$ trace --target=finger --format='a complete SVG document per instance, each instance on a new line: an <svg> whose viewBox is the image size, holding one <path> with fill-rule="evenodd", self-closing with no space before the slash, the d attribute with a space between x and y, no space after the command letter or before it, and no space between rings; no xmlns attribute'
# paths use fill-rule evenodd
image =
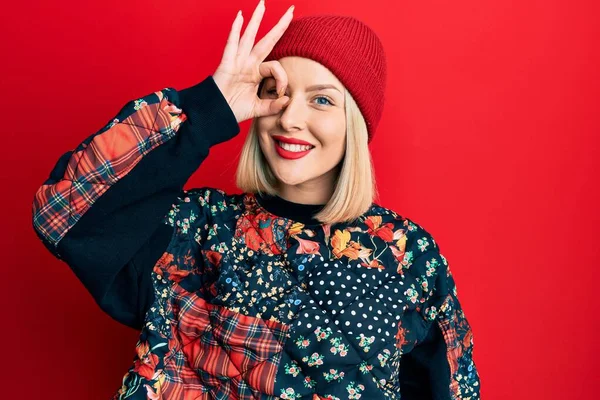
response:
<svg viewBox="0 0 600 400"><path fill-rule="evenodd" d="M265 10L264 0L261 0L254 11L250 21L247 26L239 44L238 53L245 56L249 55L253 47L256 35Z"/></svg>
<svg viewBox="0 0 600 400"><path fill-rule="evenodd" d="M243 22L243 17L240 9L237 14L228 37L227 43L224 52L222 59L222 62L231 62L234 60L237 53L240 34L241 29Z"/></svg>
<svg viewBox="0 0 600 400"><path fill-rule="evenodd" d="M273 61L264 62L259 65L259 73L261 77L261 80L268 77L273 77L276 82L276 90L279 97L283 96L287 87L288 83L288 79L287 74L284 69L280 62L276 60L271 60Z"/></svg>
<svg viewBox="0 0 600 400"><path fill-rule="evenodd" d="M277 42L282 36L289 25L293 18L293 14L294 6L292 5L280 19L276 25L255 45L252 51L253 55L255 55L257 59L261 61L265 59L271 51Z"/></svg>
<svg viewBox="0 0 600 400"><path fill-rule="evenodd" d="M259 100L255 109L255 117L259 117L272 115L277 114L283 110L291 98L284 96L277 99L259 99Z"/></svg>

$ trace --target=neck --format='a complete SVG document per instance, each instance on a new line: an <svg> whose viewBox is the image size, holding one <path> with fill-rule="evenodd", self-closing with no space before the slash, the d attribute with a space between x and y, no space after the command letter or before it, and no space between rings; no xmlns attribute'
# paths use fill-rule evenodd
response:
<svg viewBox="0 0 600 400"><path fill-rule="evenodd" d="M323 205L327 203L333 194L333 191L327 190L321 190L317 191L300 189L296 187L289 187L278 190L277 196L289 202L301 204L306 205Z"/></svg>
<svg viewBox="0 0 600 400"><path fill-rule="evenodd" d="M277 185L276 190L279 197L293 203L316 205L325 205L332 197L339 174L340 164L326 173L314 179L295 185L286 184L280 181Z"/></svg>

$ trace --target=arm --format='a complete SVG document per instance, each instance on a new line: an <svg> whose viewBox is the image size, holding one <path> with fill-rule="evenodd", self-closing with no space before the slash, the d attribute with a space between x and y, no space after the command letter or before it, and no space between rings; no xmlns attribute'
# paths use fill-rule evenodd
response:
<svg viewBox="0 0 600 400"><path fill-rule="evenodd" d="M480 385L478 372L473 360L473 337L471 328L458 300L456 287L447 260L440 252L437 243L425 230L417 226L417 230L409 235L405 260L409 260L410 265L420 276L417 280L424 288L424 294L416 311L422 324L417 328L419 337L414 348L401 357L399 375L403 400L420 399L448 400L467 399L479 399Z"/></svg>
<svg viewBox="0 0 600 400"><path fill-rule="evenodd" d="M62 155L50 173L49 177L35 193L32 209L33 225L36 234L51 253L68 264L102 309L117 320L129 326L139 328L145 306L150 300L148 286L151 265L162 255L172 236L172 228L163 219L189 179L208 155L210 147L230 139L239 133L239 126L229 105L211 76L196 85L180 91L170 88L164 89L127 103L107 125L87 138L73 150Z"/></svg>

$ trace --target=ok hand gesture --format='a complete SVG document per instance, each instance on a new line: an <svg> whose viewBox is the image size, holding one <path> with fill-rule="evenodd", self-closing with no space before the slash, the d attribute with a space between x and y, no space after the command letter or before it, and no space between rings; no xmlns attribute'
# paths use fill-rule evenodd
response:
<svg viewBox="0 0 600 400"><path fill-rule="evenodd" d="M275 26L254 46L255 37L265 10L264 0L260 0L240 41L239 37L243 21L241 10L237 15L232 26L221 62L213 76L214 80L232 109L238 123L256 117L272 115L280 112L290 98L283 96L288 83L287 76L281 64L275 60L267 62L263 62L287 28L292 19L294 6L290 7ZM277 99L260 99L257 93L259 84L265 77L273 77L276 81Z"/></svg>

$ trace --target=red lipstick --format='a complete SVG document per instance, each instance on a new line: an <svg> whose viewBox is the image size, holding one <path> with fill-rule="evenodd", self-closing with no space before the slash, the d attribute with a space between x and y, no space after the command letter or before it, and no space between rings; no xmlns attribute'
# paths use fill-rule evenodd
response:
<svg viewBox="0 0 600 400"><path fill-rule="evenodd" d="M294 138L287 137L278 135L274 135L272 139L286 143L304 145L309 145L313 146L311 143L301 140Z"/></svg>
<svg viewBox="0 0 600 400"><path fill-rule="evenodd" d="M278 142L289 143L287 144L308 145L314 147L313 145L307 142L302 140L284 137L275 135L273 136L275 149L278 154L283 158L288 159L298 159L303 157L309 153L313 148L307 150L298 152L287 150L281 147Z"/></svg>

